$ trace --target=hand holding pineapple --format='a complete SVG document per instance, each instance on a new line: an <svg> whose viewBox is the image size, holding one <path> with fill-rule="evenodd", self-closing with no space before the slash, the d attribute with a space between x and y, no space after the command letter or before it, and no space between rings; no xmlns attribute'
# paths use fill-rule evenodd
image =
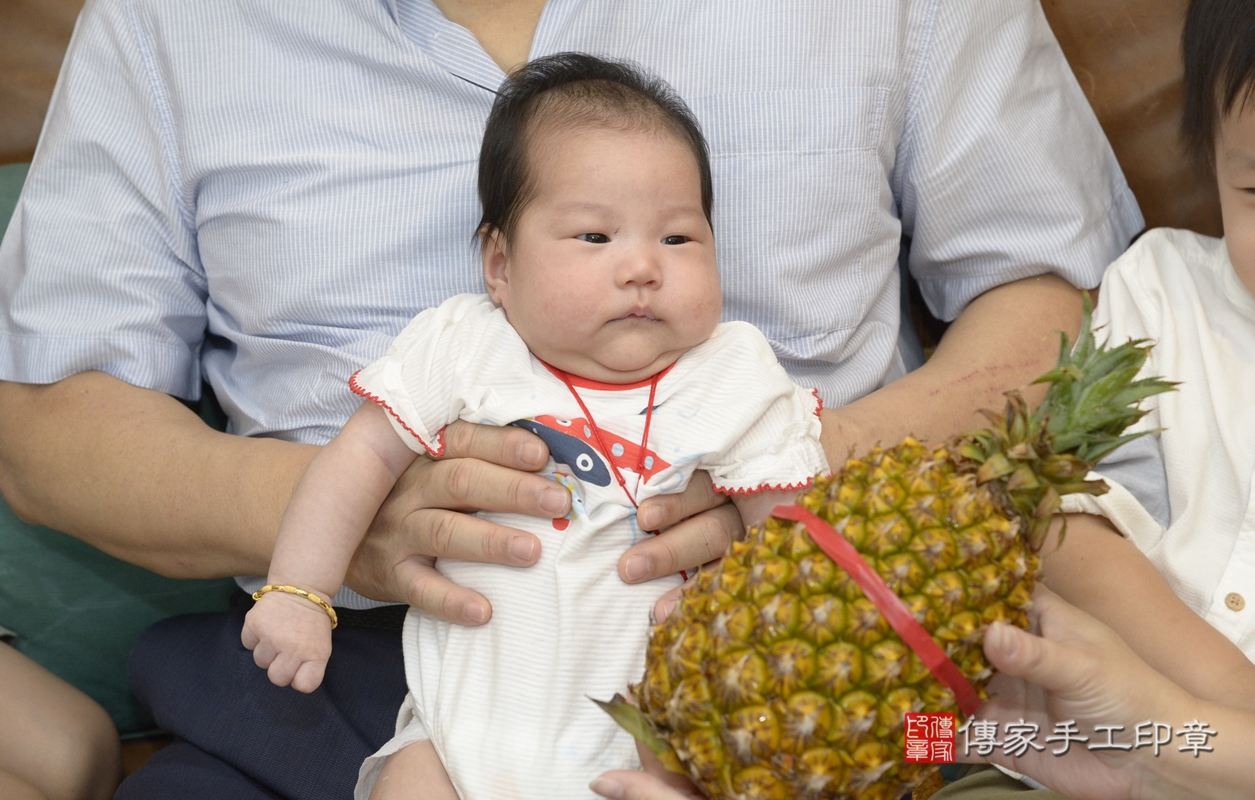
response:
<svg viewBox="0 0 1255 800"><path fill-rule="evenodd" d="M1116 720L1171 719L1207 719L1234 744L1199 759L1165 749L1157 759L1146 749L1139 758L1124 751L1090 751L1075 747L1066 759L1030 750L1017 760L997 751L988 759L1024 773L1075 799L1131 800L1150 797L1191 799L1245 796L1255 775L1242 743L1255 740L1255 714L1200 702L1148 666L1109 628L1043 587L1037 587L1032 614L1041 630L1039 637L1003 624L991 625L984 638L984 654L999 671L988 685L992 699L980 708L981 719L1037 722L1043 730L1050 730L1057 721L1074 720L1083 728ZM646 772L615 771L601 776L591 784L598 794L616 800L688 800L699 797L692 785L684 786L656 760L646 760Z"/></svg>

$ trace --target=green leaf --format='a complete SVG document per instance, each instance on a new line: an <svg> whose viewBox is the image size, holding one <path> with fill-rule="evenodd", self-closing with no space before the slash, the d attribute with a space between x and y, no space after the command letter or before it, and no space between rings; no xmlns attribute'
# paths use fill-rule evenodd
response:
<svg viewBox="0 0 1255 800"><path fill-rule="evenodd" d="M613 718L617 724L650 749L668 770L683 775L688 775L671 745L663 739L640 709L626 701L622 695L616 693L610 702L605 702L589 697L594 703Z"/></svg>

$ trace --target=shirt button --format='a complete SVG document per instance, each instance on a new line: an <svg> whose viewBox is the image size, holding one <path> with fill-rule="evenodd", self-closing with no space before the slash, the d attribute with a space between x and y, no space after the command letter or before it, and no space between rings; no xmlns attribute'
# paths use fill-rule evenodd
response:
<svg viewBox="0 0 1255 800"><path fill-rule="evenodd" d="M1235 592L1231 592L1225 596L1225 604L1230 610L1237 611L1241 611L1245 605L1245 601L1242 595Z"/></svg>

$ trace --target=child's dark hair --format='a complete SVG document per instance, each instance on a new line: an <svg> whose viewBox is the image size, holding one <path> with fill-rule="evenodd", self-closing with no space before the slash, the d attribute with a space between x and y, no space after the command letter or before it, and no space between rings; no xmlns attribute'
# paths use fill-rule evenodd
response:
<svg viewBox="0 0 1255 800"><path fill-rule="evenodd" d="M1215 167L1215 139L1220 121L1230 113L1255 103L1255 4L1248 0L1192 0L1187 13L1182 39L1185 87L1182 134L1186 147L1199 162L1211 168Z"/></svg>
<svg viewBox="0 0 1255 800"><path fill-rule="evenodd" d="M697 122L688 107L665 82L628 63L606 60L581 53L560 53L531 61L511 74L500 89L489 116L480 153L478 187L484 212L477 232L482 236L499 230L508 239L533 192L533 180L526 157L528 141L538 122L569 127L589 126L622 130L666 131L690 146L699 169L703 211L710 222L713 192L707 147Z"/></svg>

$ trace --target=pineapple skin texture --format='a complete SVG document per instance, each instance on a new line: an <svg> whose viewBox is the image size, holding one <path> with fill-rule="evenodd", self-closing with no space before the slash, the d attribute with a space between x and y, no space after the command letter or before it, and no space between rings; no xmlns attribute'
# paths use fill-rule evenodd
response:
<svg viewBox="0 0 1255 800"><path fill-rule="evenodd" d="M937 766L903 762L903 715L909 711L958 712L952 692L937 681L845 571L820 550L800 523L770 518L735 545L717 568L702 571L669 618L652 630L643 681L631 688L638 704L708 797L732 800L855 799L894 800L933 774ZM1020 533L1021 523L988 488L977 484L974 470L946 447L933 449L909 438L892 448L849 460L833 477L820 479L797 502L826 521L852 543L984 697L984 687L992 674L981 645L985 628L996 619L1024 628L1041 562Z"/></svg>

